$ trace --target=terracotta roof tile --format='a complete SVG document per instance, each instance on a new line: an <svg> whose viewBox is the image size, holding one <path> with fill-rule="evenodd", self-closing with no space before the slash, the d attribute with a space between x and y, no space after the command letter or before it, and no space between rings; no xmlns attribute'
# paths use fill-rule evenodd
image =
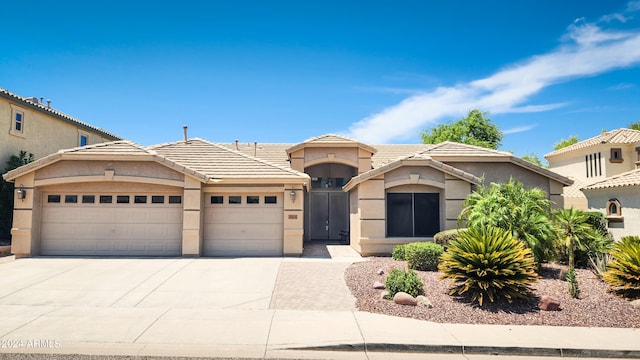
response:
<svg viewBox="0 0 640 360"><path fill-rule="evenodd" d="M101 128L94 126L82 121L48 106L35 102L31 101L27 98L13 93L0 87L0 97L1 97L18 102L22 105L28 107L70 123L93 131L101 134L110 140L119 140L123 138L119 136Z"/></svg>
<svg viewBox="0 0 640 360"><path fill-rule="evenodd" d="M553 156L571 151L585 148L599 144L605 143L616 144L626 144L640 142L640 131L624 128L622 128L602 133L596 136L561 149L552 152L545 155L545 157Z"/></svg>
<svg viewBox="0 0 640 360"><path fill-rule="evenodd" d="M610 177L602 181L590 185L583 188L586 190L599 189L620 187L635 186L640 186L640 169L636 169L631 171Z"/></svg>
<svg viewBox="0 0 640 360"><path fill-rule="evenodd" d="M186 142L181 141L153 146L148 148L164 157L188 168L204 174L211 178L307 178L307 175L285 167L270 163L264 160L250 156L240 151L232 150L220 145L196 138L190 139Z"/></svg>

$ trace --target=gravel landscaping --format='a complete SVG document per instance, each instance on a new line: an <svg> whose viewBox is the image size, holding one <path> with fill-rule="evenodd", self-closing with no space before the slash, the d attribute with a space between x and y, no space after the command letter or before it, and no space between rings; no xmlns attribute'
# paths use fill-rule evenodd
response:
<svg viewBox="0 0 640 360"><path fill-rule="evenodd" d="M580 299L574 299L569 296L567 282L558 279L559 272L567 267L556 264L545 264L539 280L534 286L535 290L532 298L526 301L485 303L483 307L471 304L467 299L448 295L450 280L439 280L440 273L416 271L424 284L425 294L433 304L433 308L418 306L397 305L393 301L382 299L380 295L382 291L372 288L375 281L385 282L386 276L393 268L406 269L406 263L385 257L371 257L365 261L352 264L345 272L345 281L357 301L357 308L361 311L446 323L537 325L640 328L640 309L633 308L629 301L608 292L606 284L599 280L590 270L576 269L580 292ZM560 300L560 311L542 311L537 308L539 296L550 295ZM378 269L384 269L385 275L378 275Z"/></svg>

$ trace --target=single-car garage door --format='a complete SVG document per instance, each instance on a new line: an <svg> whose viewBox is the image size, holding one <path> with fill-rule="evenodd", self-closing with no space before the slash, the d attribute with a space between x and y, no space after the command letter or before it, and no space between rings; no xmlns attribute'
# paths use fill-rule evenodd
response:
<svg viewBox="0 0 640 360"><path fill-rule="evenodd" d="M281 256L283 252L283 214L282 193L277 194L209 195L205 197L204 244L203 252L205 256Z"/></svg>
<svg viewBox="0 0 640 360"><path fill-rule="evenodd" d="M181 256L182 220L182 197L178 194L149 194L103 193L83 194L58 192L43 194L41 237L41 255L102 256Z"/></svg>

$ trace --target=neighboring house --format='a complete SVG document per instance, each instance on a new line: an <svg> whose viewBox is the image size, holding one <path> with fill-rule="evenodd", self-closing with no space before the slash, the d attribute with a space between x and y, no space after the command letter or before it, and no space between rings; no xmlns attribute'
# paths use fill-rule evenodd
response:
<svg viewBox="0 0 640 360"><path fill-rule="evenodd" d="M573 207L577 209L586 210L591 207L588 202L587 198L581 189L614 176L636 169L640 163L640 131L622 128L612 131L604 132L599 135L564 148L548 153L545 157L549 163L550 170L574 180L574 184L564 190L564 203L566 208Z"/></svg>
<svg viewBox="0 0 640 360"><path fill-rule="evenodd" d="M640 169L636 169L622 174L610 177L605 180L592 184L582 189L588 199L588 206L590 210L594 210L602 212L606 217L608 221L608 227L615 239L619 239L624 236L635 235L640 237Z"/></svg>
<svg viewBox="0 0 640 360"><path fill-rule="evenodd" d="M507 182L511 176L529 187L541 187L558 206L562 207L562 189L573 181L504 152L450 142L433 145L370 145L337 135L324 135L296 144L216 144L197 138L143 148L126 140L61 151L5 174L6 180L22 184L27 191L23 199L16 199L12 252L18 256L50 255L217 256L262 256L301 255L305 241L334 241L348 236L352 247L364 255L390 253L394 245L410 242L432 240L435 233L456 227L464 199L482 182Z"/></svg>
<svg viewBox="0 0 640 360"><path fill-rule="evenodd" d="M27 98L12 93L0 87L0 126L4 129L0 133L0 173L4 168L6 163L12 155L18 155L21 150L33 154L36 159L40 158L63 149L122 139L120 137L102 129L93 126L72 117L50 107L50 102L46 105L36 98Z"/></svg>
<svg viewBox="0 0 640 360"><path fill-rule="evenodd" d="M640 168L640 131L624 128L606 132L599 135L545 155L549 163L550 169L574 180L574 184L564 189L564 202L565 208L572 207L583 210L601 211L607 217L609 229L616 239L626 235L640 235L640 174L637 169Z"/></svg>

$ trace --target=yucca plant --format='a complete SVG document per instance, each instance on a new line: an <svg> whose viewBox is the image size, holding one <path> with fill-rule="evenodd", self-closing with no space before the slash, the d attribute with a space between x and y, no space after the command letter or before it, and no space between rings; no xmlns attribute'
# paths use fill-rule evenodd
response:
<svg viewBox="0 0 640 360"><path fill-rule="evenodd" d="M640 238L635 236L622 237L620 241L613 244L612 258L607 266L607 270L602 279L616 292L627 297L635 297L640 296Z"/></svg>
<svg viewBox="0 0 640 360"><path fill-rule="evenodd" d="M450 243L447 251L443 254L439 269L443 274L440 279L452 279L450 295L469 295L472 302L477 302L481 307L487 298L491 302L501 297L509 302L521 298L526 298L532 291L531 285L537 281L536 266L530 249L515 237L511 231L494 227L472 227L459 235L457 240Z"/></svg>

